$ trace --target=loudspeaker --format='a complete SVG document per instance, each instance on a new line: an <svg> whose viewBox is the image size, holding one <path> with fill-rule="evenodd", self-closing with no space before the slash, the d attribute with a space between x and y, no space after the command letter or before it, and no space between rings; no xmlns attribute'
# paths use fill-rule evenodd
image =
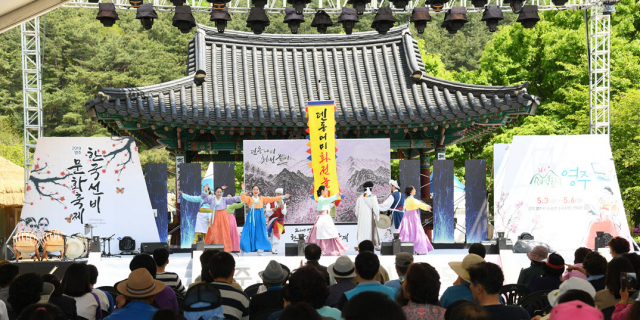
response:
<svg viewBox="0 0 640 320"><path fill-rule="evenodd" d="M154 249L163 247L169 250L169 246L167 243L163 242L149 242L147 243L141 243L140 251L141 253L152 254Z"/></svg>
<svg viewBox="0 0 640 320"><path fill-rule="evenodd" d="M402 242L398 239L396 239L392 242L383 242L381 246L381 255L396 255L397 253L404 252L409 253L413 255L414 251L413 242ZM394 248L396 252L394 254ZM394 247L395 244L395 248Z"/></svg>
<svg viewBox="0 0 640 320"><path fill-rule="evenodd" d="M298 256L298 244L296 243L285 243L285 256Z"/></svg>

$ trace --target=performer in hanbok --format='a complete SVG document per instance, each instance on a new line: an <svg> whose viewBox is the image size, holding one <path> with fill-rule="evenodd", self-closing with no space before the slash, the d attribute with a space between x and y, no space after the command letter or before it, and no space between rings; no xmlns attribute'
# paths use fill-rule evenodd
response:
<svg viewBox="0 0 640 320"><path fill-rule="evenodd" d="M389 211L392 221L391 229L390 227L392 233L396 233L399 227L404 215L404 203L406 198L405 195L400 192L398 183L394 180L390 180L389 182L391 190L391 194L379 207L380 212L385 212Z"/></svg>
<svg viewBox="0 0 640 320"><path fill-rule="evenodd" d="M240 235L238 231L237 223L235 214L235 210L243 207L245 202L239 202L237 203L231 204L227 206L227 211L229 222L231 242L232 242L232 252L240 252ZM228 197L232 197L229 194Z"/></svg>
<svg viewBox="0 0 640 320"><path fill-rule="evenodd" d="M272 254L277 254L277 250L281 237L285 230L284 223L284 218L287 212L286 204L282 200L273 203L265 205L265 214L269 217L267 220L267 231L271 244L272 250ZM283 188L279 188L275 190L276 196L282 196L283 192Z"/></svg>
<svg viewBox="0 0 640 320"><path fill-rule="evenodd" d="M237 196L233 197L222 197L223 191L221 187L217 187L215 190L215 197L210 197L208 184L206 184L200 197L203 202L208 204L214 212L211 214L209 226L205 240L205 244L224 244L224 250L231 253L232 249L228 216L226 209L228 205L241 201L241 198ZM179 193L188 201L190 200L180 191Z"/></svg>
<svg viewBox="0 0 640 320"><path fill-rule="evenodd" d="M343 254L349 249L348 245L341 241L339 234L330 215L330 208L335 205L332 203L339 197L340 193L339 193L327 198L328 192L325 186L320 186L315 194L318 198L317 204L318 216L311 231L306 241L308 243L316 243L321 249L323 255L332 256L338 256Z"/></svg>
<svg viewBox="0 0 640 320"><path fill-rule="evenodd" d="M420 209L427 211L431 211L431 207L420 200L414 198L416 191L412 185L406 188L405 193L407 197L404 203L405 213L399 228L399 237L402 242L413 242L415 254L426 254L434 249L427 236L424 231L421 221L421 216Z"/></svg>
<svg viewBox="0 0 640 320"><path fill-rule="evenodd" d="M240 247L242 252L251 252L258 251L258 255L261 255L265 251L271 250L271 244L268 239L266 229L266 223L264 215L264 204L271 203L289 198L288 194L283 196L271 197L263 197L259 195L260 191L259 186L253 186L250 195L243 191L241 195L242 201L247 204L250 208L245 221L240 241ZM243 182L242 186L243 190L245 186Z"/></svg>
<svg viewBox="0 0 640 320"><path fill-rule="evenodd" d="M182 198L186 200L186 201L200 203L200 208L197 214L195 229L194 244L197 243L199 237L201 236L204 242L210 223L210 217L212 216L213 212L207 203L204 202L200 196L191 196L181 193ZM210 191L210 188L208 192L210 196L214 194ZM226 186L222 186L223 193Z"/></svg>
<svg viewBox="0 0 640 320"><path fill-rule="evenodd" d="M374 246L380 245L380 237L378 233L378 229L375 222L378 220L380 211L377 196L372 194L373 183L369 181L362 184L365 191L363 195L359 196L356 202L355 209L355 214L358 220L358 224L357 239L359 243L365 240L369 240L373 242Z"/></svg>

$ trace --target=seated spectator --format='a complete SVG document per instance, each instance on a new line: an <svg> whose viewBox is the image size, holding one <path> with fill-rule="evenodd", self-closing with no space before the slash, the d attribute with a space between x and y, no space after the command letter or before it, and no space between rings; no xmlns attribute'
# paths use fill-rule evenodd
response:
<svg viewBox="0 0 640 320"><path fill-rule="evenodd" d="M574 266L579 267L583 267L584 258L590 253L593 252L591 249L584 247L579 247L574 253ZM586 280L587 276L583 273L578 270L569 270L567 269L562 278L563 281L567 280L571 278L576 277Z"/></svg>
<svg viewBox="0 0 640 320"><path fill-rule="evenodd" d="M547 247L543 246L535 246L531 251L527 252L527 256L531 262L531 266L527 268L522 269L518 279L517 284L526 285L530 282L532 278L537 277L543 276L545 274L541 266L545 264L544 261L548 256L548 251Z"/></svg>
<svg viewBox="0 0 640 320"><path fill-rule="evenodd" d="M263 283L267 289L267 291L259 294L254 295L251 299L249 307L250 318L261 311L270 310L274 311L283 309L283 301L282 292L283 286L288 277L288 271L282 268L281 264L276 261L271 260L264 271L259 272L259 275L263 281Z"/></svg>
<svg viewBox="0 0 640 320"><path fill-rule="evenodd" d="M399 277L399 279L387 281L384 286L392 287L398 291L400 291L403 282L407 271L411 263L413 263L413 256L408 253L402 252L397 254L395 260L395 265L396 271Z"/></svg>
<svg viewBox="0 0 640 320"><path fill-rule="evenodd" d="M304 250L306 262L307 265L312 265L318 269L323 276L325 280L327 286L331 285L331 281L330 276L327 270L327 267L319 264L320 259L322 254L322 250L318 245L314 243L310 243L310 244L306 246Z"/></svg>
<svg viewBox="0 0 640 320"><path fill-rule="evenodd" d="M622 255L624 257L628 259L631 263L636 271L635 272L636 274L640 274L640 256L634 252L632 253L626 253Z"/></svg>
<svg viewBox="0 0 640 320"><path fill-rule="evenodd" d="M473 301L470 289L470 280L468 272L468 268L476 264L484 262L484 259L477 255L473 254L468 254L463 260L462 262L449 262L449 265L454 272L458 275L458 279L455 281L453 286L447 288L440 298L440 303L443 308L448 309L449 305L458 300L463 299Z"/></svg>
<svg viewBox="0 0 640 320"><path fill-rule="evenodd" d="M553 253L548 256L547 261L541 266L544 272L543 276L539 277L533 277L529 283L527 284L527 288L531 293L539 291L548 290L553 290L558 289L562 282L560 278L564 272L565 267L564 260L560 255Z"/></svg>
<svg viewBox="0 0 640 320"><path fill-rule="evenodd" d="M0 320L9 320L9 316L8 313L6 306L6 305L1 299L0 301Z"/></svg>
<svg viewBox="0 0 640 320"><path fill-rule="evenodd" d="M48 303L55 305L70 319L76 319L77 315L76 300L63 294L60 282L57 277L53 274L43 274L41 277L44 282L52 284L54 286L54 290L49 299Z"/></svg>
<svg viewBox="0 0 640 320"><path fill-rule="evenodd" d="M301 302L287 307L287 310L283 311L278 320L298 320L302 319L309 320L324 320L333 319L326 317L322 317L312 306L305 302Z"/></svg>
<svg viewBox="0 0 640 320"><path fill-rule="evenodd" d="M179 309L178 305L177 298L173 289L167 286L163 286L163 290L155 295L154 303L153 306L159 309L171 308L177 315L179 313ZM129 266L131 272L137 269L142 268L146 269L153 278L155 279L157 268L155 261L150 255L146 254L136 254L132 260Z"/></svg>
<svg viewBox="0 0 640 320"><path fill-rule="evenodd" d="M55 305L47 303L48 304L39 303L35 304L32 304L24 308L24 309L17 318L17 320L67 320L67 317L63 311Z"/></svg>
<svg viewBox="0 0 640 320"><path fill-rule="evenodd" d="M356 295L368 291L372 291L386 294L391 300L395 300L396 290L390 287L385 286L376 281L375 277L379 272L380 265L378 257L374 252L362 251L357 256L355 260L355 270L361 280L359 284L353 289L344 293L340 303L341 309L345 304L345 303Z"/></svg>
<svg viewBox="0 0 640 320"><path fill-rule="evenodd" d="M348 256L340 256L336 261L336 263L329 265L328 272L335 280L337 283L329 287L329 295L326 301L325 305L335 308L339 308L340 307L339 303L344 293L355 288L356 284L351 281L357 277L355 270L355 266Z"/></svg>
<svg viewBox="0 0 640 320"><path fill-rule="evenodd" d="M374 246L371 240L365 240L361 242L360 242L358 246L359 253L364 252L370 252L375 254ZM378 281L382 284L384 284L390 280L390 278L386 269L382 266L379 267L379 272L376 276L374 280ZM362 280L358 279L358 282Z"/></svg>
<svg viewBox="0 0 640 320"><path fill-rule="evenodd" d="M212 285L219 290L221 296L224 315L226 320L249 320L249 298L244 292L235 288L231 285L233 281L233 277L235 273L235 261L232 255L226 252L218 252L210 259L209 266L209 272L213 279Z"/></svg>
<svg viewBox="0 0 640 320"><path fill-rule="evenodd" d="M472 301L463 299L453 302L446 310L444 317L445 320L492 320L492 316L482 307Z"/></svg>
<svg viewBox="0 0 640 320"><path fill-rule="evenodd" d="M473 243L469 248L468 253L471 254L475 254L483 258L484 259L486 255L486 250L485 246L480 243Z"/></svg>
<svg viewBox="0 0 640 320"><path fill-rule="evenodd" d="M604 317L601 311L581 301L572 301L570 302L562 303L553 308L551 311L549 319L552 320L571 320L575 319L588 320L603 320Z"/></svg>
<svg viewBox="0 0 640 320"><path fill-rule="evenodd" d="M169 309L161 309L163 310L158 310L153 316L151 320L187 320L184 316L177 314L174 313L173 310ZM219 318L222 319L224 318Z"/></svg>
<svg viewBox="0 0 640 320"><path fill-rule="evenodd" d="M209 262L212 256L221 251L215 249L207 249L200 255L201 268L202 266L201 274L193 281L195 282L189 285L190 287L198 283L209 283L213 282L213 279L209 273ZM233 279L231 286L241 291L243 291L242 287Z"/></svg>
<svg viewBox="0 0 640 320"><path fill-rule="evenodd" d="M597 252L590 252L585 258L583 262L583 271L587 276L587 280L594 288L596 292L605 289L605 276L607 268L607 260L601 255ZM571 267L568 269L572 269Z"/></svg>
<svg viewBox="0 0 640 320"><path fill-rule="evenodd" d="M102 318L102 310L100 307L100 301L98 295L91 291L89 267L85 264L79 263L72 263L65 271L61 284L62 290L64 294L76 300L76 310L78 316L89 320L100 319Z"/></svg>
<svg viewBox="0 0 640 320"><path fill-rule="evenodd" d="M596 292L595 303L599 310L603 310L614 306L620 302L621 297L620 293L621 285L620 277L622 272L636 272L629 260L621 256L618 256L610 261L607 267L607 271L605 277L605 289Z"/></svg>
<svg viewBox="0 0 640 320"><path fill-rule="evenodd" d="M155 280L146 268L138 268L131 272L128 278L117 285L118 292L126 298L127 302L125 306L116 310L109 316L104 319L106 320L151 320L157 310L153 305L155 296L163 291L166 287L163 281Z"/></svg>
<svg viewBox="0 0 640 320"><path fill-rule="evenodd" d="M321 273L313 266L307 265L300 268L291 273L288 284L285 285L283 290L285 305L294 305L303 302L309 303L321 316L328 317L337 320L342 320L341 310L323 305L329 294L328 288ZM284 311L286 309L273 313L268 320L276 320Z"/></svg>
<svg viewBox="0 0 640 320"><path fill-rule="evenodd" d="M555 307L556 305L567 302L576 301L580 301L585 303L590 306L595 307L595 303L593 297L588 293L581 290L573 289L567 291L558 297L551 306ZM550 318L550 314L543 316L536 316L531 319L533 320L547 320ZM619 320L624 320L623 318Z"/></svg>
<svg viewBox="0 0 640 320"><path fill-rule="evenodd" d="M444 319L445 309L440 307L438 299L441 284L438 272L429 263L414 263L410 265L397 299L403 310L406 316L407 320L412 320L429 319L440 320Z"/></svg>
<svg viewBox="0 0 640 320"><path fill-rule="evenodd" d="M504 277L501 268L494 263L483 262L472 266L468 270L471 284L470 289L474 300L492 315L493 320L529 320L531 317L526 310L518 306L502 305L499 298L499 291L504 282Z"/></svg>
<svg viewBox="0 0 640 320"><path fill-rule="evenodd" d="M221 320L225 319L222 303L222 299L220 291L212 284L206 283L200 283L190 288L185 295L184 306L184 314L187 320L197 320L201 319L214 320Z"/></svg>
<svg viewBox="0 0 640 320"><path fill-rule="evenodd" d="M621 255L629 252L631 247L629 241L621 237L614 237L606 244L609 246L610 252L613 258L615 258Z"/></svg>
<svg viewBox="0 0 640 320"><path fill-rule="evenodd" d="M0 264L0 301L3 301L6 305L9 310L11 305L8 302L9 292L9 288L11 284L19 275L19 269L18 265L8 262Z"/></svg>
<svg viewBox="0 0 640 320"><path fill-rule="evenodd" d="M182 296L187 292L181 281L177 273L165 271L166 267L169 263L169 249L162 247L159 248L155 248L153 252L153 257L156 263L157 268L156 279L162 281L168 286L172 288L177 295Z"/></svg>
<svg viewBox="0 0 640 320"><path fill-rule="evenodd" d="M99 274L96 266L88 264L89 271L90 277L89 281L92 292L98 295L101 305L102 310L108 312L109 314L113 312L114 307L114 303L112 295L101 290L94 288L95 284L97 283L97 279Z"/></svg>
<svg viewBox="0 0 640 320"><path fill-rule="evenodd" d="M406 318L404 313L400 307L384 293L368 291L356 295L345 304L342 315L345 320L405 320Z"/></svg>
<svg viewBox="0 0 640 320"><path fill-rule="evenodd" d="M8 301L12 308L8 311L9 319L16 319L21 312L29 305L34 304L39 302L41 298L40 296L43 288L43 281L40 276L34 273L28 273L19 276L13 281L9 288L9 294Z"/></svg>
<svg viewBox="0 0 640 320"><path fill-rule="evenodd" d="M547 295L548 300L551 306L555 306L560 303L560 297L569 291L573 291L578 290L584 292L593 300L595 298L596 292L589 282L583 279L575 277L565 281L560 285L559 289L555 290L551 292ZM586 303L588 301L580 300ZM595 304L592 301L591 306Z"/></svg>

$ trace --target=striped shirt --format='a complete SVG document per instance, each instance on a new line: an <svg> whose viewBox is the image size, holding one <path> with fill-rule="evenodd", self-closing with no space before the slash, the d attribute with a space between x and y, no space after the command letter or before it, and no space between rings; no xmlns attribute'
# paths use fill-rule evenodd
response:
<svg viewBox="0 0 640 320"><path fill-rule="evenodd" d="M184 296L186 292L186 290L179 277L178 274L171 272L165 272L163 273L157 273L156 278L156 280L162 281L165 285L171 287L175 292L180 294Z"/></svg>
<svg viewBox="0 0 640 320"><path fill-rule="evenodd" d="M236 289L227 283L219 282L212 282L211 284L217 288L221 293L224 316L226 320L249 320L249 298L244 292Z"/></svg>

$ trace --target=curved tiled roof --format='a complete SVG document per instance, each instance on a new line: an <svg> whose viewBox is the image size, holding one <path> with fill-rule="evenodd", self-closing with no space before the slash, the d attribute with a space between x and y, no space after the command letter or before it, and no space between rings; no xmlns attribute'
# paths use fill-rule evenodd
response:
<svg viewBox="0 0 640 320"><path fill-rule="evenodd" d="M534 114L540 98L527 94L527 83L513 86L482 86L446 81L426 74L416 41L412 38L407 25L392 28L385 36L373 31L347 34L293 35L255 34L230 30L220 33L214 28L199 25L194 38L189 45L188 76L177 80L151 86L122 89L98 87L98 97L87 102L86 108L134 118L211 126L261 127L266 126L305 126L305 107L309 100L332 99L336 101L338 125L366 125L411 124L461 118L514 109ZM195 74L206 73L205 81L199 87L194 81Z"/></svg>

